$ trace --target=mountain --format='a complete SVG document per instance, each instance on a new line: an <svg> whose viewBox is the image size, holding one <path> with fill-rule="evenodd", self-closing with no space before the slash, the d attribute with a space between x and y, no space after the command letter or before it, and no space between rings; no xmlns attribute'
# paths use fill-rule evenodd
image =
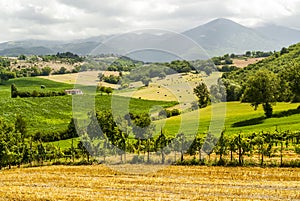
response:
<svg viewBox="0 0 300 201"><path fill-rule="evenodd" d="M45 47L39 46L37 47L15 47L9 48L2 50L0 50L0 55L11 56L18 56L23 54L26 55L42 55L55 54L55 52L51 49Z"/></svg>
<svg viewBox="0 0 300 201"><path fill-rule="evenodd" d="M179 57L183 58L185 56L192 59L198 56L200 58L204 51L200 53L190 47L195 46L189 42L183 43L185 35L200 45L210 57L223 55L229 53L234 53L239 54L248 51L270 51L277 50L295 43L300 42L300 31L285 27L273 25L267 25L255 28L249 28L227 19L220 18L181 33L184 35L178 35L166 32L164 33L154 33L145 31L144 33L136 32L126 34L112 35L105 35L83 39L66 41L36 40L15 41L0 43L0 55L13 56L17 54L24 54L28 55L33 54L51 54L59 52L71 52L82 55L105 53L112 53L126 55L130 54L134 59L148 61L167 61ZM163 55L159 51L167 48ZM143 49L148 49L143 52L139 51ZM171 54L176 53L176 55Z"/></svg>
<svg viewBox="0 0 300 201"><path fill-rule="evenodd" d="M277 49L281 48L281 44L278 44L273 40L265 35L258 33L255 29L248 28L230 20L221 18L212 21L208 23L184 32L183 34L191 38L206 50L209 54L214 55L223 55L227 53L244 53L245 51L252 50L268 51Z"/></svg>
<svg viewBox="0 0 300 201"><path fill-rule="evenodd" d="M255 28L256 31L262 35L280 43L281 45L286 47L292 44L294 44L300 42L300 31L298 30L293 29L285 27L272 24L268 24L263 26Z"/></svg>

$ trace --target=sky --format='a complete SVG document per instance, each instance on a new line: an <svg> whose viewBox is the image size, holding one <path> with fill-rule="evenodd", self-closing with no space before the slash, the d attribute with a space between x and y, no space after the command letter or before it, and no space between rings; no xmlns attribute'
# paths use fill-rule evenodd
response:
<svg viewBox="0 0 300 201"><path fill-rule="evenodd" d="M1 28L0 37L0 42L17 40L32 39L57 40L68 40L84 38L101 35L105 35L128 32L136 30L149 29L160 29L181 32L195 27L217 18L227 18L246 26L260 26L264 24L274 24L294 28L300 30L300 0L100 0L49 0L45 1L41 0L0 0L0 24Z"/></svg>

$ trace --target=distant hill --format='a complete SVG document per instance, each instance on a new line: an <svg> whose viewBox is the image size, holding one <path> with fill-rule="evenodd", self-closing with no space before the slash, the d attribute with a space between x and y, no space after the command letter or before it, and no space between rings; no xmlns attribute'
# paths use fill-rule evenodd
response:
<svg viewBox="0 0 300 201"><path fill-rule="evenodd" d="M134 51L134 47L140 47L141 49L145 47L150 47L145 53L136 53L136 59L143 59L146 61L161 61L176 58L176 55L167 54L161 55L157 51L155 54L151 47L166 47L181 49L182 56L186 52L190 53L191 50L189 45L184 45L178 42L180 36L176 37L172 36L168 33L162 34L154 34L145 32L146 33L134 33L115 35L105 35L78 40L66 41L36 40L13 41L0 44L0 55L13 56L17 54L37 54L41 55L68 51L80 55L86 55L92 53L122 53L122 46ZM279 50L284 46L288 46L295 43L300 42L300 31L285 27L272 25L267 25L256 28L249 28L227 19L220 18L182 33L196 42L211 56L219 56L228 53L245 53L245 51L268 51ZM115 36L114 40L108 40L110 44L97 49L100 44Z"/></svg>
<svg viewBox="0 0 300 201"><path fill-rule="evenodd" d="M263 26L255 28L256 31L262 35L276 41L283 46L285 46L286 47L296 43L300 42L300 31L298 30L293 29L281 26L280 26L268 24Z"/></svg>
<svg viewBox="0 0 300 201"><path fill-rule="evenodd" d="M0 50L0 55L11 56L18 56L23 54L26 55L43 55L54 54L55 52L53 50L46 47L38 46L40 47L17 47L9 48L2 50Z"/></svg>
<svg viewBox="0 0 300 201"><path fill-rule="evenodd" d="M267 34L262 34L253 29L243 26L230 20L221 18L222 19L217 19L205 24L184 32L183 34L191 38L197 42L201 46L212 55L223 55L227 53L243 53L248 50L272 51L278 49L282 47L282 43L276 43L276 41L269 38ZM300 33L299 36L300 39Z"/></svg>

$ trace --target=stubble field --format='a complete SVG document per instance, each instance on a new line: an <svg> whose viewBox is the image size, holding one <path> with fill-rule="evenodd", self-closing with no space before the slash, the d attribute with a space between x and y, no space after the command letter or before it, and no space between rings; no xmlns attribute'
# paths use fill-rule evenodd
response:
<svg viewBox="0 0 300 201"><path fill-rule="evenodd" d="M128 173L134 168L138 168L131 165L125 165L124 167L127 173L115 171L103 165L97 165L93 166L59 166L6 170L0 172L0 200L111 200L300 200L300 169L276 168L251 168L237 167L233 168L227 167L200 167L192 166L188 167L180 166L168 166L156 172L147 174L136 174ZM148 169L152 167L137 167Z"/></svg>

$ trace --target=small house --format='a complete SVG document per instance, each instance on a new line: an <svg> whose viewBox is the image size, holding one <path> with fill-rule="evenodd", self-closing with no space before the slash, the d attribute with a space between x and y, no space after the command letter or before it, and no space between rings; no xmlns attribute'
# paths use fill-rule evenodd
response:
<svg viewBox="0 0 300 201"><path fill-rule="evenodd" d="M84 93L79 89L71 89L69 90L65 90L65 93L68 95L81 95Z"/></svg>

